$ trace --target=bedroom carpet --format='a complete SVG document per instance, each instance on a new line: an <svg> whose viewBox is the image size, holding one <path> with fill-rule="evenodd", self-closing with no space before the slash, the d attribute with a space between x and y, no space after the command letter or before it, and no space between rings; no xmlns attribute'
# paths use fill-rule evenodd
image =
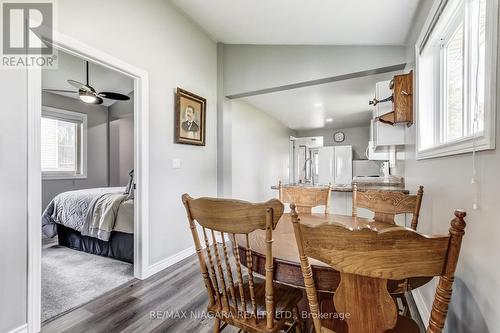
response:
<svg viewBox="0 0 500 333"><path fill-rule="evenodd" d="M60 246L56 244L45 244L42 249L42 322L54 317L66 311L88 302L101 295L133 279L133 264L86 253Z"/></svg>

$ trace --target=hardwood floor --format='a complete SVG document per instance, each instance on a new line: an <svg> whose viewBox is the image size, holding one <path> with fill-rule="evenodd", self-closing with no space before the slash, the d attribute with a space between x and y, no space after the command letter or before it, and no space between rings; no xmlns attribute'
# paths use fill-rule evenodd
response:
<svg viewBox="0 0 500 333"><path fill-rule="evenodd" d="M61 315L43 324L42 333L55 333L104 332L108 333L119 332L212 332L213 320L202 316L207 306L208 299L199 269L198 261L196 256L192 256L143 281L134 280L113 290L94 300L78 308ZM152 312L160 312L156 319L151 317ZM227 327L223 332L238 332ZM173 318L168 318L169 311L173 314ZM194 319L190 316L194 314Z"/></svg>
<svg viewBox="0 0 500 333"><path fill-rule="evenodd" d="M195 332L199 333L212 332L213 319L204 316L208 300L199 269L197 257L194 255L145 280L134 280L113 290L90 302L42 324L42 333L84 333L97 333L134 332L141 333L180 332L184 333ZM232 327L228 327L222 332L233 333L238 331ZM409 302L412 307L412 314L416 313L413 301L410 297ZM153 312L157 318L152 317Z"/></svg>

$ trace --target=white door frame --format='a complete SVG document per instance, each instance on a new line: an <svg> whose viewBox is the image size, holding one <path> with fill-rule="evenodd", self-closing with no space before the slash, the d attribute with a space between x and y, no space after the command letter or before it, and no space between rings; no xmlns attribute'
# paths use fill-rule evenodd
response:
<svg viewBox="0 0 500 333"><path fill-rule="evenodd" d="M65 52L90 61L119 72L134 80L134 169L136 188L134 207L134 277L141 279L146 278L148 274L149 260L149 202L148 197L149 185L149 89L148 72L60 33L54 31L53 40L54 47ZM27 196L28 212L28 276L27 311L28 333L40 332L41 328L41 187L40 150L40 128L42 100L42 91L41 70L37 68L32 68L27 71L28 115L27 133L28 141L28 192Z"/></svg>

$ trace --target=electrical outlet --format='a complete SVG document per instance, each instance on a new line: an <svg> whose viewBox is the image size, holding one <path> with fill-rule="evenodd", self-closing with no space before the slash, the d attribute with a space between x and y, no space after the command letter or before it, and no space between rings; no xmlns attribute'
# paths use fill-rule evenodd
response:
<svg viewBox="0 0 500 333"><path fill-rule="evenodd" d="M180 169L181 167L181 160L179 158L176 158L172 159L172 168L175 169Z"/></svg>

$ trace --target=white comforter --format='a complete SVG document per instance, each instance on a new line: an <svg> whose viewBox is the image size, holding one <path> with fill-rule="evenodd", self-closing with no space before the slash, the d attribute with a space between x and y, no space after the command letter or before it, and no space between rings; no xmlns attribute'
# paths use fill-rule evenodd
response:
<svg viewBox="0 0 500 333"><path fill-rule="evenodd" d="M49 203L42 217L42 229L45 235L49 237L53 237L57 234L56 223L60 224L78 231L83 235L91 236L105 241L109 240L110 233L114 227L120 204L127 198L124 193L125 187L116 187L112 188L96 188L65 192L58 195Z"/></svg>

